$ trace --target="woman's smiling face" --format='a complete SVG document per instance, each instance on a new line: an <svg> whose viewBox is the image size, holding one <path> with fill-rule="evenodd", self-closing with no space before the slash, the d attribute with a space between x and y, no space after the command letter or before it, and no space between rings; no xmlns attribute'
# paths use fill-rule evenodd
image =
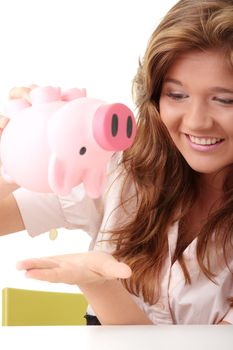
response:
<svg viewBox="0 0 233 350"><path fill-rule="evenodd" d="M191 168L198 172L208 174L213 174L233 163L233 71L222 51L218 51L210 50L205 52L199 51L193 51L182 54L177 58L168 71L163 82L160 100L160 112L161 118L168 130L175 144Z"/></svg>

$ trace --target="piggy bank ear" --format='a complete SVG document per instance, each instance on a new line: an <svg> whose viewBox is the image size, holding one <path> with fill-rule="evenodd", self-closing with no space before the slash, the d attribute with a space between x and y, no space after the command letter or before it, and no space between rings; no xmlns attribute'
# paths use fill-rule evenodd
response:
<svg viewBox="0 0 233 350"><path fill-rule="evenodd" d="M48 167L48 182L51 189L54 193L61 195L66 195L68 194L65 188L65 168L63 162L57 158L55 154L52 154L50 157Z"/></svg>
<svg viewBox="0 0 233 350"><path fill-rule="evenodd" d="M26 100L22 98L18 98L20 99L15 99L8 101L8 102L5 107L5 111L7 118L11 119L12 118L13 118L16 113L22 110L31 106L31 104Z"/></svg>

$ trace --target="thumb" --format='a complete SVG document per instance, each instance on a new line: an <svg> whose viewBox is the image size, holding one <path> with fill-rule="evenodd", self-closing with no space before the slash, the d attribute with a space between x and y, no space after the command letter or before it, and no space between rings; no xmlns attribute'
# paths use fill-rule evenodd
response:
<svg viewBox="0 0 233 350"><path fill-rule="evenodd" d="M108 261L103 264L103 275L108 279L113 279L117 278L126 279L130 277L132 273L132 271L130 267L126 264L121 262L115 261Z"/></svg>
<svg viewBox="0 0 233 350"><path fill-rule="evenodd" d="M7 124L9 120L8 118L2 115L0 115L0 129L3 130Z"/></svg>

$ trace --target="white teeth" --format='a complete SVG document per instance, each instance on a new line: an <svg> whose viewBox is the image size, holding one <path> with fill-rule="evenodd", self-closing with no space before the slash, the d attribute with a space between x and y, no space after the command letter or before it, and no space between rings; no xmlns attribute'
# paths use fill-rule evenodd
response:
<svg viewBox="0 0 233 350"><path fill-rule="evenodd" d="M221 141L223 139L219 138L201 138L190 135L189 136L189 137L192 143L194 143L200 145L213 145Z"/></svg>

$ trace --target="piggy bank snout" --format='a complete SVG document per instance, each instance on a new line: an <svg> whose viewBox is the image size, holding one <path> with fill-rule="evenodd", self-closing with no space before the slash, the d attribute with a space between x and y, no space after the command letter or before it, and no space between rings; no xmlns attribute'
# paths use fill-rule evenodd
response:
<svg viewBox="0 0 233 350"><path fill-rule="evenodd" d="M132 111L126 106L123 104L117 103L115 104L109 104L101 105L97 110L94 116L93 123L93 130L94 136L97 142L103 149L111 151L119 151L124 150L130 147L134 140L136 132L136 124L134 116Z"/></svg>

